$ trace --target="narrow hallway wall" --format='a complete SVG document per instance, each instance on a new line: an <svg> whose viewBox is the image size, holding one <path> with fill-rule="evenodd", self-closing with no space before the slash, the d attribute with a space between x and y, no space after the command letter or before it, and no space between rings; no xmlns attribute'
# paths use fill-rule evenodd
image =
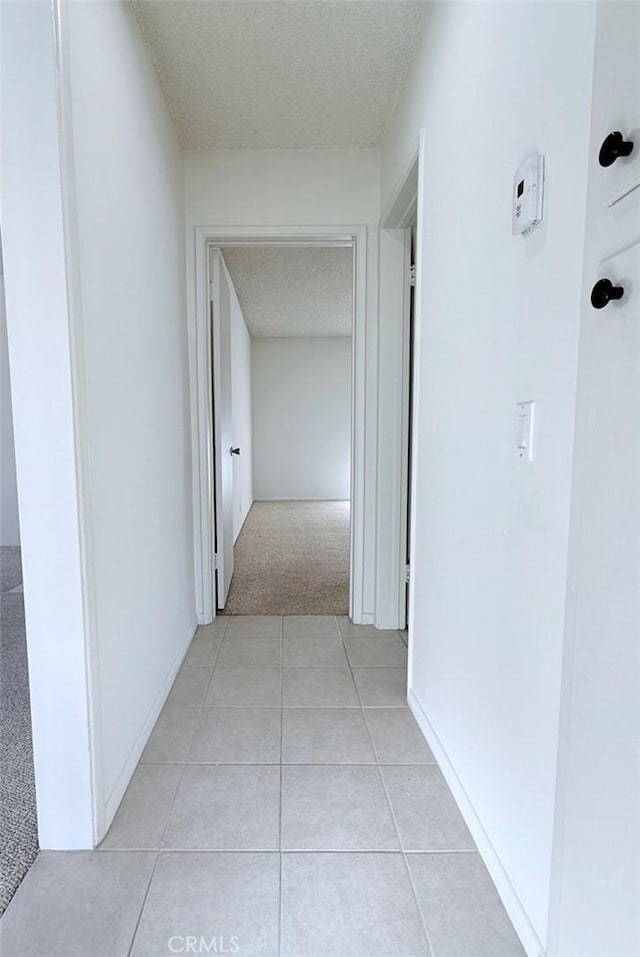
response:
<svg viewBox="0 0 640 957"><path fill-rule="evenodd" d="M74 196L77 219L78 274L81 292L92 546L101 739L101 802L107 826L117 807L195 629L189 393L185 279L183 155L152 64L130 6L122 3L66 4L69 55L70 109L75 172Z"/></svg>
<svg viewBox="0 0 640 957"><path fill-rule="evenodd" d="M568 551L568 543L595 21L595 4L433 3L421 49L397 107L383 153L383 208L404 176L424 129L423 200L418 226L418 367L416 404L414 553L411 562L412 588L410 686L411 704L434 747L527 948L536 957L546 947ZM546 157L544 222L527 238L511 234L512 184L522 160L539 152ZM518 461L515 448L516 402L536 401L535 460L526 466Z"/></svg>

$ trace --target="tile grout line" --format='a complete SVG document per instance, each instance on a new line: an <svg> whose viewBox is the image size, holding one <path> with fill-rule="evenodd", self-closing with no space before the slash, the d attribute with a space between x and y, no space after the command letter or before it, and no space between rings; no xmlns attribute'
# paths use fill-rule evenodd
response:
<svg viewBox="0 0 640 957"><path fill-rule="evenodd" d="M189 742L185 752L186 756L184 762L175 762L181 769L177 779L176 786L159 843L159 847L156 853L154 864L139 913L131 943L127 953L127 957L131 956L139 930L143 914L157 869L171 818L173 812L187 762L186 761L195 735L198 719L194 723ZM222 646L222 638L214 658L214 662L203 700L205 700L215 669L215 662ZM203 712L203 704L199 708L193 709L201 713Z"/></svg>
<svg viewBox="0 0 640 957"><path fill-rule="evenodd" d="M142 918L142 915L147 902L151 887L156 871L160 856L160 852L156 850L154 863L151 871L145 892L137 917L135 926L127 952L127 957L131 957Z"/></svg>
<svg viewBox="0 0 640 957"><path fill-rule="evenodd" d="M113 847L100 852L102 855L139 853L160 854L164 856L175 854L198 854L202 855L223 854L279 854L278 848L268 847L226 847L222 848L208 847L175 847L159 849L141 846ZM402 854L401 850L391 848L364 848L360 849L346 848L308 848L300 847L287 849L282 853L291 854L330 853L335 855L348 854L372 854L395 855ZM459 849L455 850L408 850L404 852L407 857L422 855L436 856L441 855L478 855L478 851L471 849Z"/></svg>
<svg viewBox="0 0 640 957"><path fill-rule="evenodd" d="M220 638L219 645L214 657L209 678L201 704L192 709L199 712L193 726L183 762L152 762L158 766L178 766L181 770L177 780L176 787L160 841L160 846L156 852L154 864L138 917L128 953L130 957L138 934L140 924L160 858L161 853L233 853L237 852L252 853L259 853L270 850L265 848L253 849L225 849L176 848L164 849L164 844L182 780L185 768L189 766L218 766L220 762L189 762L188 758L199 723L206 710L216 710L215 706L208 707L206 703L216 671L218 661L226 635ZM280 694L280 750L279 769L280 781L279 804L279 839L277 852L279 856L279 952L281 956L284 947L283 934L284 913L282 888L283 884L283 783L284 763L283 756L284 734L284 630L284 617L280 618L280 677L281 681ZM398 839L405 866L408 872L408 867L402 840L389 798L364 708L356 685L352 666L346 649L345 640L334 618L352 682L356 693L357 704L348 710L360 711L364 721L373 757L373 764L361 765L365 767L378 767L378 773L381 778L391 816ZM325 849L330 853L353 853L345 849ZM292 852L311 853L313 849L295 848ZM371 848L358 853L381 853L379 849ZM412 892L416 898L415 888L409 871ZM382 852L383 853L399 853L394 848ZM428 946L432 949L428 933L425 927ZM421 919L424 925L422 911L418 903L418 908ZM236 767L250 763L243 762ZM270 766L275 766L275 762L271 762ZM347 766L356 766L350 762Z"/></svg>
<svg viewBox="0 0 640 957"><path fill-rule="evenodd" d="M204 707L215 672L216 664L218 657L220 653L228 625L227 623L223 631L223 635L220 640L217 651L214 656L211 672L200 707L196 709L197 713L189 739L188 744L184 752L184 757L183 761L178 763L181 768L176 787L166 819L159 843L159 854L163 851L167 833L178 795L183 779L186 767L191 765L188 760L200 719L204 711Z"/></svg>
<svg viewBox="0 0 640 957"><path fill-rule="evenodd" d="M393 808L371 732L365 709L358 690L350 660L347 655L348 662L357 696L361 706L361 711L378 771L379 778L381 782L396 835L398 840L404 866L423 929L430 957L435 957L435 952L423 913L418 898L414 882L408 863L403 840Z"/></svg>
<svg viewBox="0 0 640 957"><path fill-rule="evenodd" d="M429 931L426 919L422 909L411 870L408 863L407 852L400 828L393 807L384 775L383 771L383 767L378 760L377 764L378 770L395 829L399 840L403 862L424 931L427 943L431 957L436 957L436 952ZM367 718L365 712L365 723L370 734Z"/></svg>
<svg viewBox="0 0 640 957"><path fill-rule="evenodd" d="M167 832L178 794L187 762L187 758L194 738L198 722L197 718L194 722L183 762L176 762L166 766L178 766L180 770L177 779L175 789L159 842L159 846L156 852L154 864L138 916L135 928L127 954L127 957L131 956L142 918L159 862ZM221 639L215 658L203 700L204 701L215 670L215 661L222 645ZM192 710L202 713L203 705Z"/></svg>

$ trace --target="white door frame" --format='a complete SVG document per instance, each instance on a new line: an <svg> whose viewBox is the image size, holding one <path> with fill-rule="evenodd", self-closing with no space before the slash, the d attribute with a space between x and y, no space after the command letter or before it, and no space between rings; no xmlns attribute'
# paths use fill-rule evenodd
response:
<svg viewBox="0 0 640 957"><path fill-rule="evenodd" d="M364 562L365 341L366 323L366 226L198 226L194 230L195 254L195 308L189 315L194 494L193 498L196 607L198 622L205 625L215 618L213 511L214 468L212 454L213 414L211 387L211 340L208 316L208 246L289 245L325 246L347 246L353 248L354 303L353 308L351 416L351 528L349 613L354 622L361 622L363 612Z"/></svg>
<svg viewBox="0 0 640 957"><path fill-rule="evenodd" d="M414 220L416 225L414 321L416 343L418 334L419 250L421 239L421 164L423 138L422 134L381 217L380 242L380 298L378 412L379 431L378 445L377 554L376 581L376 627L381 628L404 628L406 619L406 591L407 536L414 517L408 517L409 415L410 348L409 327L410 290L409 284L410 256L410 228ZM414 408L416 404L417 374L413 368ZM388 461L397 463L395 470L384 466ZM416 424L414 417L413 425L414 437Z"/></svg>

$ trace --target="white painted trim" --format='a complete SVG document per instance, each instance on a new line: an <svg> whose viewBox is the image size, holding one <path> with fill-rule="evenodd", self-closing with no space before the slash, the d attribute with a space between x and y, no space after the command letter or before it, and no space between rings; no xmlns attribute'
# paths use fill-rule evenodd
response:
<svg viewBox="0 0 640 957"><path fill-rule="evenodd" d="M454 766L441 743L435 730L411 686L408 692L408 704L440 768L475 842L500 897L528 956L529 957L544 957L544 948L512 884L504 867L483 826L481 821L458 776Z"/></svg>
<svg viewBox="0 0 640 957"><path fill-rule="evenodd" d="M423 141L423 131L421 131L410 155L404 171L399 178L388 199L380 219L382 228L405 228L410 225L417 211L419 180L419 164Z"/></svg>
<svg viewBox="0 0 640 957"><path fill-rule="evenodd" d="M411 239L408 227L416 215L418 203L419 152L415 150L405 175L390 200L380 235L379 297L378 412L378 482L376 512L377 544L375 621L378 628L393 629L406 627L406 580L408 520L409 386L409 318L410 298L409 277ZM389 462L397 463L396 469L390 469Z"/></svg>
<svg viewBox="0 0 640 957"><path fill-rule="evenodd" d="M414 311L413 318L414 354L412 384L413 388L413 416L411 441L414 452L411 469L411 478L412 488L416 490L417 462L420 398L420 358L422 323L422 269L421 271L424 215L424 163L426 132L421 128L419 135L417 179L416 221L414 258L416 265L416 278L414 290ZM415 587L409 586L408 626L408 676L411 684L413 671ZM416 522L416 504L417 496L413 494L409 522L412 531L410 550L410 567L415 570L416 538L415 532Z"/></svg>
<svg viewBox="0 0 640 957"><path fill-rule="evenodd" d="M194 501L194 550L197 618L200 624L206 624L215 618L212 554L213 502L213 467L210 438L213 426L210 381L210 335L208 329L207 246L267 245L345 246L354 248L354 299L352 349L352 415L351 496L350 617L357 623L363 623L366 394L365 387L367 284L367 226L195 226L193 238L188 236L188 244L195 242L193 266L190 270L194 284L189 290L189 316L190 382L192 417Z"/></svg>
<svg viewBox="0 0 640 957"><path fill-rule="evenodd" d="M262 502L316 502L320 503L325 502L347 502L351 500L342 497L328 497L318 498L317 496L309 497L303 497L297 496L294 498L270 497L266 496L262 496L259 498L255 498L253 503Z"/></svg>
<svg viewBox="0 0 640 957"><path fill-rule="evenodd" d="M71 84L69 69L67 6L66 0L52 0L51 7L55 64L61 187L69 325L69 336L78 511L79 541L81 562L88 713L88 737L91 774L92 826L94 845L98 844L104 835L109 818L106 814L103 773L103 741L99 649L97 634L97 612L95 583L93 510L91 504L89 433L86 412L87 383L79 261L73 141Z"/></svg>
<svg viewBox="0 0 640 957"><path fill-rule="evenodd" d="M407 590L406 569L408 558L408 546L410 526L408 513L409 505L409 465L411 409L411 288L409 278L412 262L412 240L410 227L404 227L404 257L403 268L405 279L403 287L402 320L401 373L400 377L401 399L401 423L399 433L400 452L399 509L399 530L397 548L397 583L399 628L405 627L407 620L407 594L411 587L411 582ZM417 207L417 191L413 200L414 212ZM415 267L416 275L418 269L416 261Z"/></svg>

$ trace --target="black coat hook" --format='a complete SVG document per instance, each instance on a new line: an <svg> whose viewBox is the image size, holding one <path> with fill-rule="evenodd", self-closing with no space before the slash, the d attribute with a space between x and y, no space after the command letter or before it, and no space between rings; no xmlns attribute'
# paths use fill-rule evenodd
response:
<svg viewBox="0 0 640 957"><path fill-rule="evenodd" d="M612 131L605 139L602 144L599 154L599 162L602 167L610 167L618 158L628 156L634 150L634 145L633 141L625 140L621 131Z"/></svg>

